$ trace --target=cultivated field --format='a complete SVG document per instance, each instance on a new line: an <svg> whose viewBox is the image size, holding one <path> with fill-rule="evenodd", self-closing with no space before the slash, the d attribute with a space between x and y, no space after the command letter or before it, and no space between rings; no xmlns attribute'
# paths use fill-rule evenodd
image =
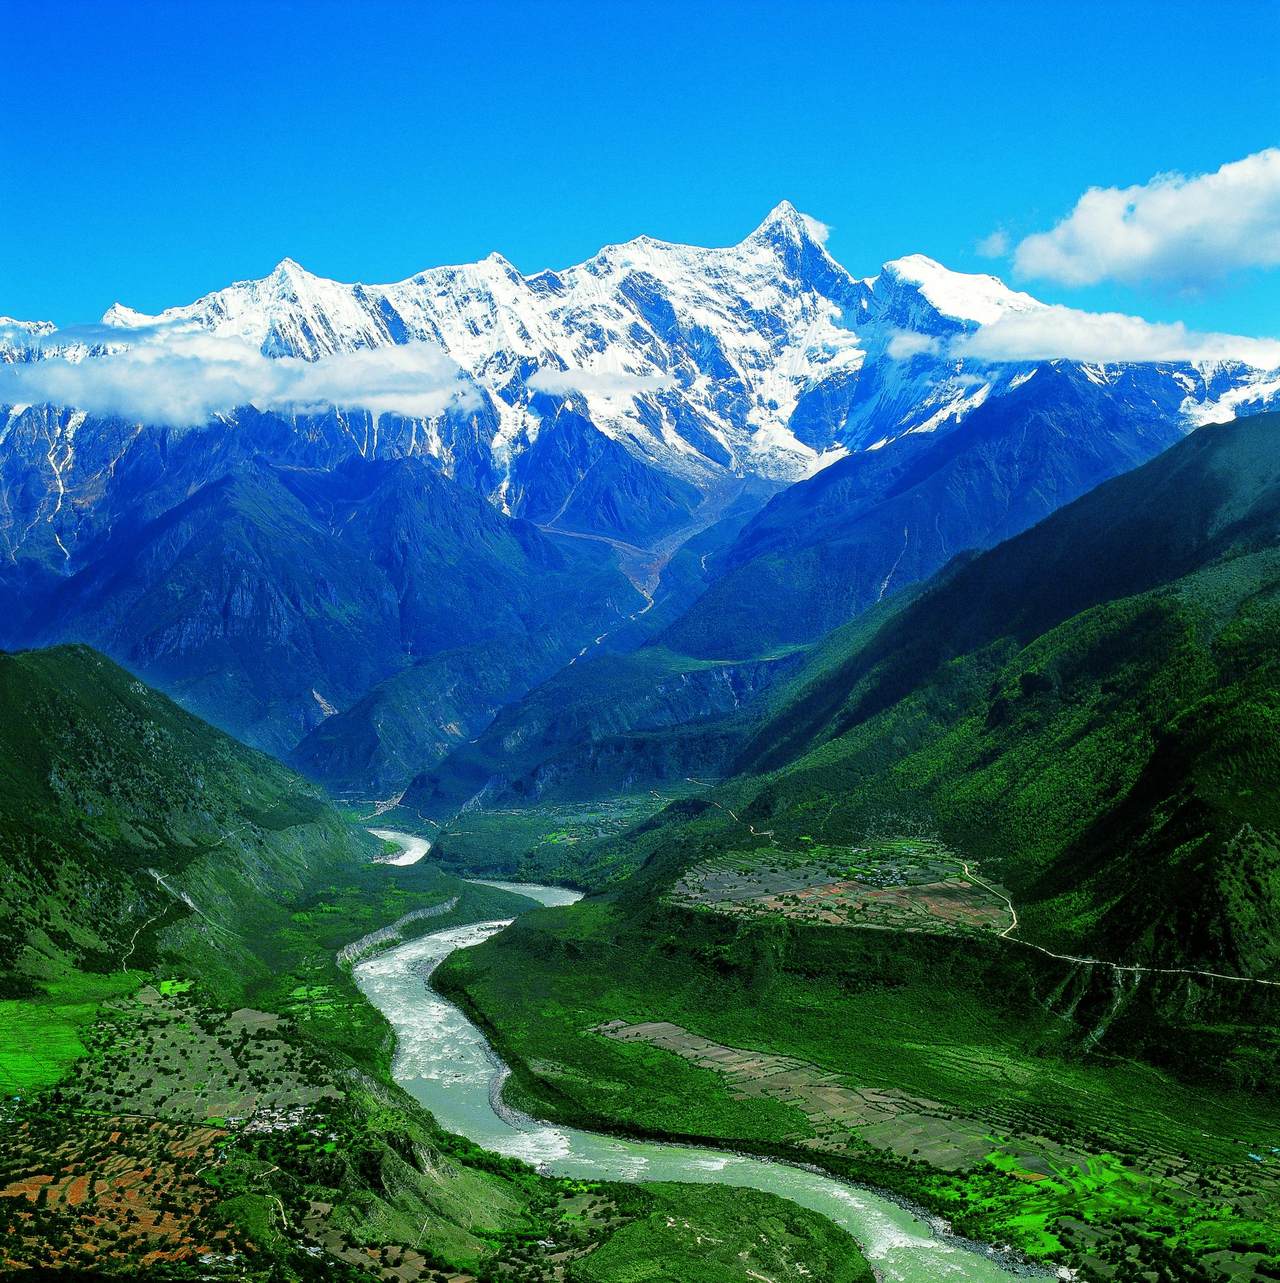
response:
<svg viewBox="0 0 1280 1283"><path fill-rule="evenodd" d="M720 856L698 863L682 876L671 892L672 902L737 915L780 914L788 918L829 925L959 934L1000 932L1013 922L1006 899L968 874L959 858L940 842L924 839L895 839L852 848L838 848L809 843L807 849L785 852L772 847Z"/></svg>

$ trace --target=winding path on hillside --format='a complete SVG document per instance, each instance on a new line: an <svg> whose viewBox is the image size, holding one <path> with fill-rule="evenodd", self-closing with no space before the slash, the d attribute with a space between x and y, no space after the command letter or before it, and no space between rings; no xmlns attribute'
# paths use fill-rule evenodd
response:
<svg viewBox="0 0 1280 1283"><path fill-rule="evenodd" d="M1008 909L1011 921L996 937L1054 959L1068 963L1106 968L1118 973L1198 977L1280 988L1280 981L1195 968L1168 968L1122 963L1092 957L1058 952L1025 939L1015 933L1020 925L1016 907L1007 895L975 873L967 862L961 860L960 864L966 876L1002 901ZM769 838L771 846L778 850L773 830L758 831L750 822L742 819L733 809L709 797L706 801L729 816L756 838ZM707 787L713 786L687 776L689 782ZM803 857L803 852L781 852Z"/></svg>
<svg viewBox="0 0 1280 1283"><path fill-rule="evenodd" d="M965 861L961 861L961 866L968 877L1000 899L1006 904L1011 916L1011 923L999 933L999 937L1057 960L1077 964L1102 967L1123 973L1201 977L1280 988L1280 981L1231 974L1196 968L1165 968L1121 963L1097 958L1060 953L1026 940L1013 934L1020 924L1015 906L1009 897L973 872Z"/></svg>

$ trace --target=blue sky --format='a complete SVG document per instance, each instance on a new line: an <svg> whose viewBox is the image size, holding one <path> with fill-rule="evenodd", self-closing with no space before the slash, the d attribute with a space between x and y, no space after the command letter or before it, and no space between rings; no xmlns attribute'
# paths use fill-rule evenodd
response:
<svg viewBox="0 0 1280 1283"><path fill-rule="evenodd" d="M1002 228L1011 252L1026 235L1052 229L1091 186L1127 187L1169 170L1198 175L1280 144L1280 5L1091 3L597 4L64 4L52 1L6 8L4 197L0 204L0 313L69 323L95 318L116 298L147 311L189 300L230 280L265 274L285 254L324 276L381 281L500 250L523 270L565 265L638 233L708 245L736 242L783 196L831 226L828 249L853 272L870 275L887 258L922 251L959 270L991 270L1044 299L1249 334L1280 336L1280 268L1233 261L1183 280L1162 260L1130 280L1111 269L1094 285L1018 274L1009 257L982 258L977 243ZM1259 242L1256 225L1237 239Z"/></svg>

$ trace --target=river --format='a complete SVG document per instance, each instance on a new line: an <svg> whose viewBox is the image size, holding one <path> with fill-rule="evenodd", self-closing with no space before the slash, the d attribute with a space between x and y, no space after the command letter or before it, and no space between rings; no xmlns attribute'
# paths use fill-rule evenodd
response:
<svg viewBox="0 0 1280 1283"><path fill-rule="evenodd" d="M490 921L442 930L414 940L360 963L353 972L360 989L393 1025L398 1041L393 1073L399 1083L433 1113L442 1126L490 1150L523 1159L553 1176L622 1181L660 1180L738 1185L777 1194L827 1216L855 1238L885 1283L1005 1283L1027 1272L942 1234L924 1220L885 1196L800 1167L699 1147L625 1139L536 1120L505 1107L500 1095L508 1073L475 1024L425 983L432 970L455 949L475 946L504 928L509 922ZM574 891L531 884L488 883L516 891L545 905L566 905L580 898Z"/></svg>

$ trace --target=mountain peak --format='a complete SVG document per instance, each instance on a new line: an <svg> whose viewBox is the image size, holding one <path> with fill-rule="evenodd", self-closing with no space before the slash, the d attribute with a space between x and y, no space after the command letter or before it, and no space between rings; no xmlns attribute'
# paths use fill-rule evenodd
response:
<svg viewBox="0 0 1280 1283"><path fill-rule="evenodd" d="M100 322L104 325L126 328L138 327L150 323L152 318L146 314L127 306L116 300L103 314Z"/></svg>
<svg viewBox="0 0 1280 1283"><path fill-rule="evenodd" d="M800 214L796 207L788 199L782 199L770 212L764 221L765 225L782 221L794 221L800 219Z"/></svg>
<svg viewBox="0 0 1280 1283"><path fill-rule="evenodd" d="M884 263L882 275L911 286L943 316L987 325L1006 313L1034 310L1044 306L1029 295L1011 289L996 277L988 274L970 274L953 271L923 254L912 254Z"/></svg>
<svg viewBox="0 0 1280 1283"><path fill-rule="evenodd" d="M764 241L775 244L782 240L797 243L808 243L821 246L825 240L826 229L819 221L801 212L788 200L784 199L777 204L746 241Z"/></svg>
<svg viewBox="0 0 1280 1283"><path fill-rule="evenodd" d="M491 252L483 259L482 263L492 266L509 277L520 277L518 270L501 252L495 250Z"/></svg>
<svg viewBox="0 0 1280 1283"><path fill-rule="evenodd" d="M54 332L55 327L53 322L40 320L23 320L0 314L0 331L8 330L31 335L42 335Z"/></svg>
<svg viewBox="0 0 1280 1283"><path fill-rule="evenodd" d="M883 265L884 270L904 279L918 283L928 275L940 272L950 273L950 269L946 268L936 260L915 252L887 262Z"/></svg>
<svg viewBox="0 0 1280 1283"><path fill-rule="evenodd" d="M270 274L268 280L292 281L316 279L314 275L301 266L298 262L287 256L281 259Z"/></svg>

